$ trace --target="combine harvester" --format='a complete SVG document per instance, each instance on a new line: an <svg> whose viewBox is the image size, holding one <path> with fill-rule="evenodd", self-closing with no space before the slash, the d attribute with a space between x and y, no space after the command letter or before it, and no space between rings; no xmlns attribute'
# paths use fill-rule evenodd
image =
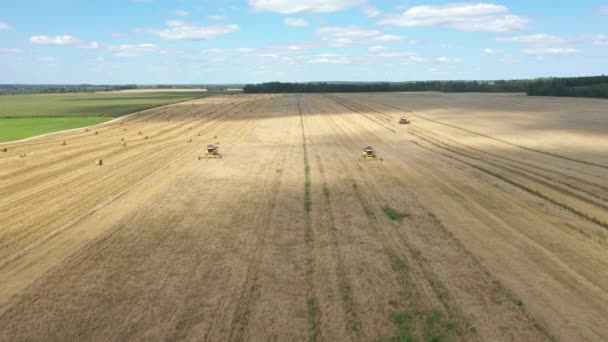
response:
<svg viewBox="0 0 608 342"><path fill-rule="evenodd" d="M205 154L204 156L199 156L199 160L204 159L222 159L222 155L223 154L219 153L219 149L217 145L211 144L206 147Z"/></svg>
<svg viewBox="0 0 608 342"><path fill-rule="evenodd" d="M409 125L411 122L404 116L402 116L399 121L399 124L404 125Z"/></svg>
<svg viewBox="0 0 608 342"><path fill-rule="evenodd" d="M383 159L378 157L375 150L370 146L366 146L368 147L363 148L362 153L362 160L365 161L383 161Z"/></svg>

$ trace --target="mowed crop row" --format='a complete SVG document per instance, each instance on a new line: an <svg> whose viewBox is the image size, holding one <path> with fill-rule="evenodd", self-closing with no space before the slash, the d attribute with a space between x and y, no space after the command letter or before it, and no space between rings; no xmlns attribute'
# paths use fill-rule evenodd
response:
<svg viewBox="0 0 608 342"><path fill-rule="evenodd" d="M145 111L105 125L8 145L7 152L0 152L0 292L0 340L131 340L136 339L258 341L277 340L337 341L402 340L608 340L607 178L603 158L585 142L561 155L550 146L528 145L500 133L513 128L508 124L458 116L466 110L493 113L485 102L510 103L507 98L489 94L487 99L405 94L268 95L213 97ZM512 98L521 119L527 105L533 106L524 122L548 124L540 103L523 104ZM223 159L198 160L206 144L219 141ZM372 145L384 161L360 161L361 147ZM559 134L583 134L584 122ZM412 118L412 126L398 126L397 121L402 114ZM457 105L452 117L444 112L451 102Z"/></svg>

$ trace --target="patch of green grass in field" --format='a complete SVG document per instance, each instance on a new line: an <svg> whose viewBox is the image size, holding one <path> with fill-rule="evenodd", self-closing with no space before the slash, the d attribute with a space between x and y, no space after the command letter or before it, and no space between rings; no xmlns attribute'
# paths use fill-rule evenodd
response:
<svg viewBox="0 0 608 342"><path fill-rule="evenodd" d="M98 124L112 119L108 117L56 117L54 118L0 118L0 142L12 141L52 132L83 127Z"/></svg>
<svg viewBox="0 0 608 342"><path fill-rule="evenodd" d="M405 213L399 212L389 206L386 206L382 208L384 212L389 219L393 221L401 221L405 218L409 216L409 214Z"/></svg>
<svg viewBox="0 0 608 342"><path fill-rule="evenodd" d="M117 117L143 110L174 103L182 102L210 95L200 92L153 92L149 93L91 93L57 94L15 95L0 96L0 117Z"/></svg>

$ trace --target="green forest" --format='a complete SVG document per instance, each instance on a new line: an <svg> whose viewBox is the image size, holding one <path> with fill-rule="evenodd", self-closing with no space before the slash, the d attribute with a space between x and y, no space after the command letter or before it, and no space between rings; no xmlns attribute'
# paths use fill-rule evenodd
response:
<svg viewBox="0 0 608 342"><path fill-rule="evenodd" d="M470 81L426 81L391 83L387 82L371 83L344 83L334 82L298 83L289 83L275 82L246 85L242 91L246 93L326 93L339 92L343 93L352 92L408 92L429 91L452 92L509 92L526 93L530 96L559 96L608 98L608 76L603 76L568 78L549 78L529 80Z"/></svg>

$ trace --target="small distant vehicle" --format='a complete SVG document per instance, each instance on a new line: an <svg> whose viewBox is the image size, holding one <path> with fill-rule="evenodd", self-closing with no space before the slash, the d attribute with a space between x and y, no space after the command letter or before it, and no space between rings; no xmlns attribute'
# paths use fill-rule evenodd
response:
<svg viewBox="0 0 608 342"><path fill-rule="evenodd" d="M210 144L206 147L205 151L205 155L201 157L198 158L200 159L221 159L222 155L219 151L218 145Z"/></svg>
<svg viewBox="0 0 608 342"><path fill-rule="evenodd" d="M378 157L376 152L375 149L370 146L368 146L362 149L362 160L365 161L383 161L383 159Z"/></svg>
<svg viewBox="0 0 608 342"><path fill-rule="evenodd" d="M400 124L406 125L411 123L410 120L409 120L404 116L400 118L399 123Z"/></svg>

